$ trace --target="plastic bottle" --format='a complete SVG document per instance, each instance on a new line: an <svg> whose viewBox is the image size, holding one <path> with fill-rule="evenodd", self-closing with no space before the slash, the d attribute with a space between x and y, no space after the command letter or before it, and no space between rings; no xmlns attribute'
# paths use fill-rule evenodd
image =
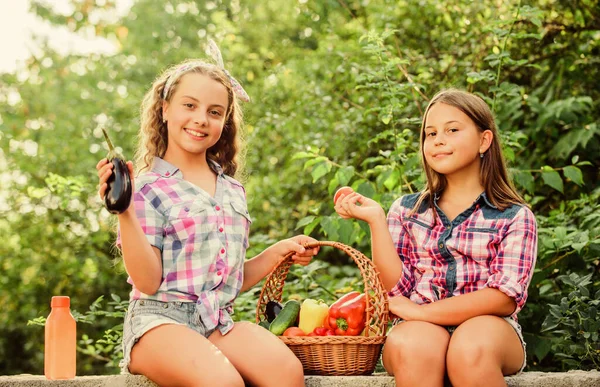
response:
<svg viewBox="0 0 600 387"><path fill-rule="evenodd" d="M48 317L45 326L45 377L48 379L70 379L75 377L76 371L76 322L70 311L70 298L66 296L53 296L51 302L51 312Z"/></svg>

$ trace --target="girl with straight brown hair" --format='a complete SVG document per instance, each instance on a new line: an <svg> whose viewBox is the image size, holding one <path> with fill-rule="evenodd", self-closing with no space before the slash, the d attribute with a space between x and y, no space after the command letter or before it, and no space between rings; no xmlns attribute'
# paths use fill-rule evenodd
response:
<svg viewBox="0 0 600 387"><path fill-rule="evenodd" d="M537 231L535 217L514 188L508 176L493 116L487 104L477 95L452 89L439 92L430 102L424 114L420 137L422 161L427 180L426 188L421 192L404 196L394 202L387 215L377 202L353 192L338 199L335 207L340 217L361 219L368 223L371 231L373 260L390 295L389 308L396 317L383 351L383 364L399 386L442 386L446 375L454 386L505 386L504 376L521 372L526 365L525 343L516 316L525 304L537 253Z"/></svg>

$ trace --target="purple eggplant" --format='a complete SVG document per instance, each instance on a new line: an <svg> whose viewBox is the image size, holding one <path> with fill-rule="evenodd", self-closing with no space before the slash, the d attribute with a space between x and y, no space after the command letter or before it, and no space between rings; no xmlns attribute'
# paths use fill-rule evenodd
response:
<svg viewBox="0 0 600 387"><path fill-rule="evenodd" d="M132 196L132 186L130 174L124 158L114 147L104 128L102 128L109 150L107 157L108 161L113 164L112 173L108 179L104 202L106 209L113 214L120 214L129 208Z"/></svg>

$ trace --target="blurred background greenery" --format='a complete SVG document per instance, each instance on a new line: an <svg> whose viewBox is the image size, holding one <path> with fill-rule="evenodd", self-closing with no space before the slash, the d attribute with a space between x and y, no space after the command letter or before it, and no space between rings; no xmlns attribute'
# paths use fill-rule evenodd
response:
<svg viewBox="0 0 600 387"><path fill-rule="evenodd" d="M251 95L253 103L245 104L247 154L243 174L252 218L250 257L277 240L303 232L322 240L339 240L370 255L369 229L359 222L342 221L332 210L332 194L339 185L349 185L382 203L386 210L396 197L422 189L423 180L418 158L418 132L421 115L428 101L440 88L456 86L482 95L494 109L513 177L537 216L540 236L538 261L526 308L519 315L528 345L528 371L599 368L600 230L599 180L600 152L600 8L595 0L470 1L398 0L235 0L211 1L137 0L125 16L115 21L113 0L72 0L72 13L58 13L41 1L32 1L32 11L56 25L109 39L119 47L114 55L61 54L47 45L16 72L0 74L0 374L43 373L43 320L53 295L69 295L79 320L78 375L118 373L120 326L130 287L114 246L114 222L97 199L95 165L107 152L99 127L107 127L114 143L132 158L139 122L139 104L144 93L161 70L188 57L205 57L203 47L209 36L220 45L227 67ZM285 298L319 297L331 302L334 294L361 287L360 274L347 257L326 248L309 268L294 268L287 281ZM238 298L236 319L253 320L260 285Z"/></svg>

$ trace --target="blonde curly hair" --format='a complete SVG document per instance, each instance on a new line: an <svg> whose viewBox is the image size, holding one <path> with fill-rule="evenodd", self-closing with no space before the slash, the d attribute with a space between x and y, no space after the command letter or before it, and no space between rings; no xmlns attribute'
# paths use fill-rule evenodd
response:
<svg viewBox="0 0 600 387"><path fill-rule="evenodd" d="M240 163L238 156L242 147L241 143L242 113L230 80L223 70L213 64L195 60L189 60L170 67L159 76L145 95L141 105L140 118L141 122L135 159L136 170L137 174L152 169L154 156L163 158L168 146L167 124L163 120L163 101L169 102L174 94L182 77L187 74L194 73L205 75L225 86L228 96L228 103L222 135L216 144L207 150L207 158L216 162L222 167L225 174L234 176L239 173ZM168 80L171 85L163 99L163 91Z"/></svg>

